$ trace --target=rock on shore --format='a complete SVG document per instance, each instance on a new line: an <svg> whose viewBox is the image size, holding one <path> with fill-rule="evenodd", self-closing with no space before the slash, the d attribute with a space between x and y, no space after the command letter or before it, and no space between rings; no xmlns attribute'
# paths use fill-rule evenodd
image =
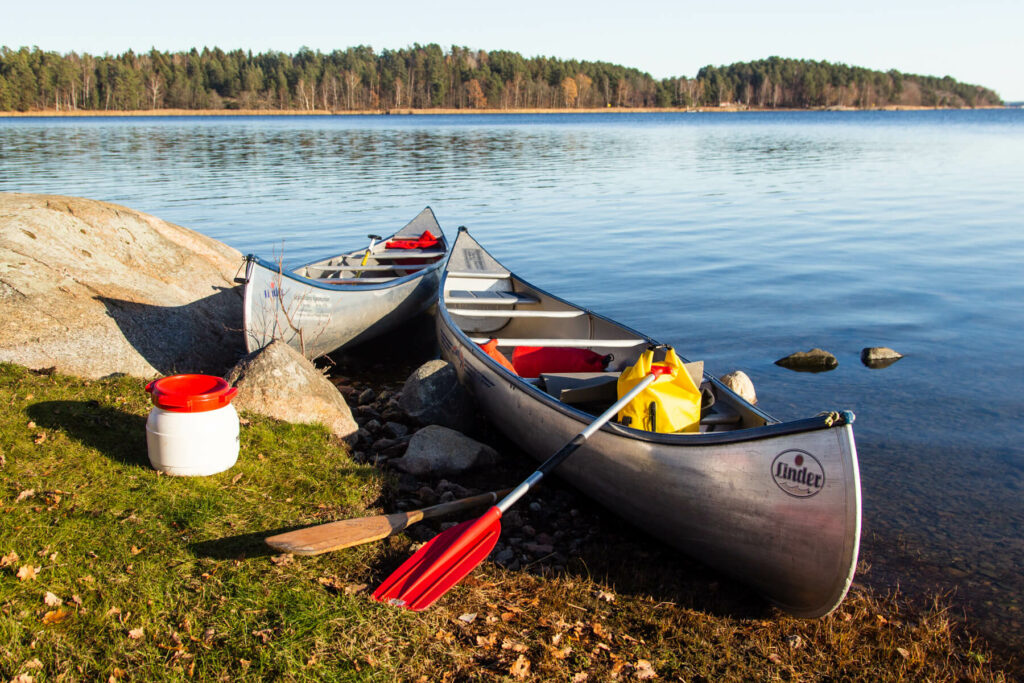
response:
<svg viewBox="0 0 1024 683"><path fill-rule="evenodd" d="M211 238L122 206L86 199L47 195L0 193L0 302L4 332L0 337L0 359L34 368L54 367L61 372L92 379L118 373L147 378L177 372L224 373L243 353L240 289L232 281L242 259L241 253Z"/></svg>

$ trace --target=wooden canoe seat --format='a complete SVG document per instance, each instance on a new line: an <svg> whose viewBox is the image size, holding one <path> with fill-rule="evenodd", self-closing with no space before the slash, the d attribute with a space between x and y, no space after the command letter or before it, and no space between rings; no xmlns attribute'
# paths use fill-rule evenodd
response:
<svg viewBox="0 0 1024 683"><path fill-rule="evenodd" d="M450 290L445 297L445 304L494 305L506 305L510 306L518 304L538 304L540 300L533 296L504 291L494 291L486 290L482 291Z"/></svg>

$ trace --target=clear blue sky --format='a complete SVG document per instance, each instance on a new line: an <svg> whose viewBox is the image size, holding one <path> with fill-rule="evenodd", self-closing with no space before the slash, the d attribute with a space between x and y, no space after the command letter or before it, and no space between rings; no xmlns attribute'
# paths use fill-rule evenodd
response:
<svg viewBox="0 0 1024 683"><path fill-rule="evenodd" d="M627 1L532 0L455 2L448 0L308 0L295 2L191 0L155 3L132 0L12 0L0 21L0 44L13 48L36 45L45 50L116 54L128 50L185 50L201 46L294 52L302 45L325 51L366 44L378 50L430 43L487 50L504 49L532 56L601 60L641 69L655 77L694 76L700 67L777 56L839 62L876 69L941 76L991 87L1007 101L1024 100L1023 40L1024 0L862 0L854 3L819 0L681 0Z"/></svg>

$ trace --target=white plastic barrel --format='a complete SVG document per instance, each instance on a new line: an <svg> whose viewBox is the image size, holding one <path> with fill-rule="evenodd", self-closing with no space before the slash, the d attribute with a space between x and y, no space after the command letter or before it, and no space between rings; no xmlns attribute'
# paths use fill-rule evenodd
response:
<svg viewBox="0 0 1024 683"><path fill-rule="evenodd" d="M148 455L151 465L156 469L173 476L205 476L227 470L236 463L239 450L239 423L237 414L230 402L238 390L219 377L192 374L170 376L153 381L146 386L154 404L146 423Z"/></svg>

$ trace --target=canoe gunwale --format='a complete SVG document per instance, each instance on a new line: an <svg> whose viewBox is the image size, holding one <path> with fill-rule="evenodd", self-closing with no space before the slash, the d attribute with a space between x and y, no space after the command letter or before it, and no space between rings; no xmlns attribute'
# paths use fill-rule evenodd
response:
<svg viewBox="0 0 1024 683"><path fill-rule="evenodd" d="M427 264L416 272L384 282L361 284L332 284L298 275L295 271L321 262L328 259L319 259L292 269L285 270L279 268L278 264L253 254L246 255L245 260L276 274L309 286L330 291L342 292L347 291L362 291L386 289L400 285L439 270L444 264L449 253L447 250L435 263ZM329 258L337 258L348 253Z"/></svg>

